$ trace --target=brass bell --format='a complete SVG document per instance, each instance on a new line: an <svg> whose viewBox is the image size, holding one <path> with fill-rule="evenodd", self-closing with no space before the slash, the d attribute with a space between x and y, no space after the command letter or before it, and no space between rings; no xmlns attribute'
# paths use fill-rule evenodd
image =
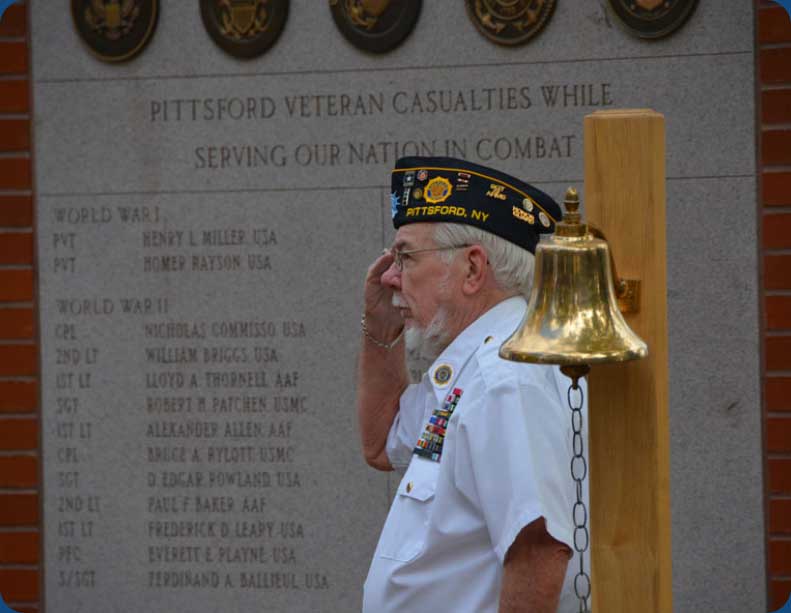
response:
<svg viewBox="0 0 791 613"><path fill-rule="evenodd" d="M537 245L536 252L534 280L526 314L520 326L500 348L499 355L507 360L536 363L555 364L567 367L607 362L621 362L647 356L647 346L627 325L620 312L613 282L614 272L607 242L593 236L578 214L579 198L575 189L569 188L565 199L566 212L553 235L545 235ZM638 296L637 283L618 280L620 298Z"/></svg>

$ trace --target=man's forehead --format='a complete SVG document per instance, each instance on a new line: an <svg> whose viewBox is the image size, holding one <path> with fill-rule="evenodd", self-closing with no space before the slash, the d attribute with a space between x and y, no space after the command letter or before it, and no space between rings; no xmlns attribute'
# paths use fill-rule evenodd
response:
<svg viewBox="0 0 791 613"><path fill-rule="evenodd" d="M433 240L433 228L434 224L430 223L414 223L402 226L396 233L393 245L396 248L422 246Z"/></svg>

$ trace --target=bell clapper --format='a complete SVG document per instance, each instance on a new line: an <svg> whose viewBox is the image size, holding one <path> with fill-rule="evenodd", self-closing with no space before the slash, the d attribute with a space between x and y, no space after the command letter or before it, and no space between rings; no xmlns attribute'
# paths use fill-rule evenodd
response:
<svg viewBox="0 0 791 613"><path fill-rule="evenodd" d="M575 390L579 388L578 382L580 378L586 376L590 371L590 366L586 364L571 364L561 366L560 369L563 374L572 379L572 386Z"/></svg>

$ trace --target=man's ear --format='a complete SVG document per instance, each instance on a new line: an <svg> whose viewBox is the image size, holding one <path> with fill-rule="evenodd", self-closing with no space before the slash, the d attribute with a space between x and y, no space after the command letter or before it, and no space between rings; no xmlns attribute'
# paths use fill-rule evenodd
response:
<svg viewBox="0 0 791 613"><path fill-rule="evenodd" d="M462 290L465 295L473 295L477 293L486 285L489 273L488 258L487 252L479 245L473 245L465 249L465 276L462 285Z"/></svg>

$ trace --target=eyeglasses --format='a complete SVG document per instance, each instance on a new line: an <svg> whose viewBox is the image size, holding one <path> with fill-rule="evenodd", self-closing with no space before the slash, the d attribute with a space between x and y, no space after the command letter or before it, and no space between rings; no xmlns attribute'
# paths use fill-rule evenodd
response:
<svg viewBox="0 0 791 613"><path fill-rule="evenodd" d="M462 245L431 248L416 249L403 251L396 249L391 249L391 252L394 258L395 265L399 272L403 271L404 267L404 256L410 256L419 253L454 250L468 247L468 244L462 244Z"/></svg>

